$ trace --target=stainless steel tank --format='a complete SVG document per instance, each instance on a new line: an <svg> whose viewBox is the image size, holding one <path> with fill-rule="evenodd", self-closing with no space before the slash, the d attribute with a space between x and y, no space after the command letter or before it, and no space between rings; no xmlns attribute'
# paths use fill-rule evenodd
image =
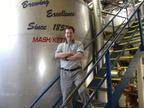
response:
<svg viewBox="0 0 144 108"><path fill-rule="evenodd" d="M68 25L74 26L76 30L76 39L81 41L86 45L90 41L91 37L91 21L90 12L86 4L81 0L13 0L5 1L1 1L2 6L0 8L1 17L0 24L0 70L0 108L27 108L37 96L43 92L47 87L59 74L59 61L54 59L54 55L57 45L65 40L64 35L64 28ZM59 80L42 98L35 106L34 108L51 108L56 101L61 95ZM84 59L84 65L87 63L89 55L90 49L86 51L86 55Z"/></svg>

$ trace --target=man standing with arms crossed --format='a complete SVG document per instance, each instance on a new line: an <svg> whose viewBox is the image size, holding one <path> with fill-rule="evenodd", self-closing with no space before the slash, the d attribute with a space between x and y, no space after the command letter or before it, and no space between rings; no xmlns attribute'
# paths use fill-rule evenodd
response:
<svg viewBox="0 0 144 108"><path fill-rule="evenodd" d="M64 32L65 32L66 41L63 43L59 44L56 51L55 56L56 59L60 59L60 66L61 70L60 73L60 77L61 89L63 97L63 105L67 98L71 93L73 89L74 85L77 86L81 83L83 78L82 67L81 59L84 57L84 49L82 43L79 41L74 40L75 34L74 36L75 30L72 26L70 26L66 28ZM80 96L80 97L84 104L88 101L89 97L87 90L86 92L86 87L83 85L79 88L78 92ZM73 108L72 101L72 100L67 104L66 104L64 108Z"/></svg>

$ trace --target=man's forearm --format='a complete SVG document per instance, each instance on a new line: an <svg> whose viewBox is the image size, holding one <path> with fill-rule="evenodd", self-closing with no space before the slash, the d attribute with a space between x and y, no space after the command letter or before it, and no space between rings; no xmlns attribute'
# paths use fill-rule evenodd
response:
<svg viewBox="0 0 144 108"><path fill-rule="evenodd" d="M55 56L56 59L65 59L67 57L72 56L77 53L75 52L58 52L60 53L56 53Z"/></svg>
<svg viewBox="0 0 144 108"><path fill-rule="evenodd" d="M72 56L66 57L66 60L70 61L79 60L77 59L81 59L85 56L81 53L76 53L76 54Z"/></svg>

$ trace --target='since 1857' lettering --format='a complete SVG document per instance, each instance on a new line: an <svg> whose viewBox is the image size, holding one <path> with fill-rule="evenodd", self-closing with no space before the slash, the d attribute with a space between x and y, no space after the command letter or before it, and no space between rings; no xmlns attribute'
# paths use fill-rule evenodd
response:
<svg viewBox="0 0 144 108"><path fill-rule="evenodd" d="M53 30L60 31L64 31L64 30L68 25L56 24L54 24Z"/></svg>
<svg viewBox="0 0 144 108"><path fill-rule="evenodd" d="M40 25L35 24L35 22L31 22L30 24L29 22L29 28L26 29L31 30L33 29L38 30L46 30L47 28L47 26L42 26L44 25L38 26Z"/></svg>

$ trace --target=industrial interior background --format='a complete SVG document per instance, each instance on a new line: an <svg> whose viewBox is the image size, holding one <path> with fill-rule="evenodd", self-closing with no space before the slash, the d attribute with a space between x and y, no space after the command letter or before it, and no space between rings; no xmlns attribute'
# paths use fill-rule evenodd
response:
<svg viewBox="0 0 144 108"><path fill-rule="evenodd" d="M95 34L99 32L105 24L109 22L111 18L111 15L105 13L101 13L101 11L107 12L115 14L119 10L116 6L121 6L128 0L16 0L6 1L2 0L0 10L1 15L0 38L0 108L26 108L32 103L34 99L38 97L53 80L55 78L59 75L59 61L54 59L55 50L58 44L65 41L64 34L64 28L69 25L73 26L76 30L76 39L77 39L83 42L84 46L88 44ZM35 106L34 108L52 108L53 105L61 95L59 80L42 98ZM107 28L99 39L96 40L95 45L97 47L91 47L86 50L83 65L84 67L92 57L94 52L99 50L102 45L112 33L112 29ZM137 81L131 81L129 84L135 92L133 96L138 100ZM105 94L99 94L100 99L107 101ZM119 25L122 21L118 18L115 22L115 25ZM127 97L128 102L133 103L133 99L128 96ZM92 73L88 79L87 86L93 77ZM138 3L143 0L132 0L134 3ZM101 14L99 15L93 14L98 10ZM130 11L133 11L133 5L129 7ZM127 27L125 31L120 35L123 35L127 31ZM142 16L144 10L142 6L142 12ZM135 102L136 106L138 106L138 102ZM101 66L97 67L100 68Z"/></svg>

